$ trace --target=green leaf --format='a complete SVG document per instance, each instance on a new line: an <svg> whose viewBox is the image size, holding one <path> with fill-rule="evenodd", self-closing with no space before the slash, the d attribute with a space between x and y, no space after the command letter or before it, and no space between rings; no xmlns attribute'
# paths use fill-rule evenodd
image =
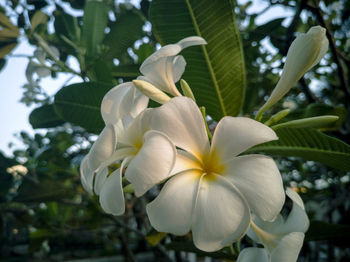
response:
<svg viewBox="0 0 350 262"><path fill-rule="evenodd" d="M97 81L106 83L111 84L113 84L113 79L111 69L111 65L107 63L102 59L98 59L97 61L96 59L92 67L87 71L87 75L91 82L92 81Z"/></svg>
<svg viewBox="0 0 350 262"><path fill-rule="evenodd" d="M226 115L235 116L239 114L244 100L245 88L245 71L243 53L240 35L235 23L232 1L228 0L176 0L172 1L162 0L155 0L151 2L150 17L153 31L157 39L162 45L167 44L174 43L186 37L197 35L203 37L208 43L207 45L192 47L188 48L182 52L188 65L182 78L187 81L192 88L197 101L200 106L205 106L208 110L208 114L217 120Z"/></svg>
<svg viewBox="0 0 350 262"><path fill-rule="evenodd" d="M3 58L8 54L17 46L18 42L16 41L12 42L8 42L4 43L5 42L0 43L0 58Z"/></svg>
<svg viewBox="0 0 350 262"><path fill-rule="evenodd" d="M29 121L33 128L33 129L40 128L49 128L58 126L63 124L64 122L57 114L54 108L53 104L49 105L45 105L37 108L32 111L29 117Z"/></svg>
<svg viewBox="0 0 350 262"><path fill-rule="evenodd" d="M150 44L149 44L144 43L140 45L138 49L134 50L134 53L138 56L138 60L137 60L139 64L142 64L146 58L150 56L151 54L155 52L155 51L154 47Z"/></svg>
<svg viewBox="0 0 350 262"><path fill-rule="evenodd" d="M49 178L44 178L46 179L41 179L39 183L34 183L28 180L24 180L18 191L18 193L14 199L14 201L21 202L40 202L60 200L67 198L67 199L71 198L74 193L71 189L65 186L63 182L59 182Z"/></svg>
<svg viewBox="0 0 350 262"><path fill-rule="evenodd" d="M350 239L350 226L348 225L336 224L332 224L320 221L315 220L310 222L310 227L308 231L306 232L305 241L310 241L331 240L338 240L349 241Z"/></svg>
<svg viewBox="0 0 350 262"><path fill-rule="evenodd" d="M58 36L61 40L63 35L64 36L70 40L75 43L78 43L80 40L80 27L79 27L77 18L65 13L62 11L56 11L55 19L54 23L55 31Z"/></svg>
<svg viewBox="0 0 350 262"><path fill-rule="evenodd" d="M88 132L99 133L104 127L104 123L101 116L100 109L101 102L104 96L113 86L110 84L95 82L90 82L86 83L81 83L69 85L64 87L57 92L55 96L54 106L56 111L61 118L67 121L85 128Z"/></svg>
<svg viewBox="0 0 350 262"><path fill-rule="evenodd" d="M265 143L254 147L248 151L249 153L256 152L263 152L269 154L285 156L292 156L301 157L308 160L317 161L329 166L335 168L347 171L350 171L350 146L338 139L331 137L313 129L299 128L280 128L275 131L280 140Z"/></svg>
<svg viewBox="0 0 350 262"><path fill-rule="evenodd" d="M134 42L142 38L143 34L142 28L145 22L143 18L136 9L122 12L120 16L110 26L110 32L106 37L103 44L109 47L107 54L107 58L118 58L127 52L128 48L133 46Z"/></svg>
<svg viewBox="0 0 350 262"><path fill-rule="evenodd" d="M31 32L34 32L37 27L41 24L46 24L48 20L48 16L40 10L39 10L35 12L35 13L31 19Z"/></svg>
<svg viewBox="0 0 350 262"><path fill-rule="evenodd" d="M133 64L127 65L120 65L116 67L113 68L112 75L117 78L123 78L125 77L136 78L141 75L140 74L139 67L141 66L138 64Z"/></svg>
<svg viewBox="0 0 350 262"><path fill-rule="evenodd" d="M88 1L85 6L84 11L83 23L82 32L82 44L86 49L86 54L88 57L92 57L96 56L99 52L100 46L105 36L105 29L107 25L108 19L108 9L105 3L101 1Z"/></svg>
<svg viewBox="0 0 350 262"><path fill-rule="evenodd" d="M250 42L255 41L259 41L270 35L270 33L277 29L277 28L281 27L282 22L286 19L284 18L277 18L257 27L254 31L250 33L250 37L249 40Z"/></svg>

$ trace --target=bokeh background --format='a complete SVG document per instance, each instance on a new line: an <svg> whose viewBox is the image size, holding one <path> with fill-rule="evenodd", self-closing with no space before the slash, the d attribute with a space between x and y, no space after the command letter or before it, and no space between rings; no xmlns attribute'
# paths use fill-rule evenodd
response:
<svg viewBox="0 0 350 262"><path fill-rule="evenodd" d="M89 18L85 0L0 0L0 117L1 123L0 136L0 261L181 261L233 259L231 254L225 249L215 253L202 253L193 246L190 235L175 237L153 231L145 214L145 204L155 196L151 193L137 199L127 194L127 213L120 218L105 214L98 205L98 196L89 196L80 185L79 165L101 128L101 120L96 112L85 123L65 121L54 107L55 94L64 87L83 82L99 82L102 88L94 94L98 104L104 93L115 84L131 80L139 75L138 66L161 45L153 29L149 11L152 1L122 1L104 0L100 16ZM311 26L320 25L326 28L330 44L329 50L318 66L306 74L291 91L273 110L277 112L286 108L292 109L289 120L297 117L330 114L340 116L336 124L323 132L349 144L350 119L348 115L350 99L350 2L345 0L270 0L234 1L232 9L243 45L247 81L245 99L241 115L252 116L268 97L278 80L289 46L299 32L306 32ZM350 194L349 173L345 168L323 164L301 158L275 155L286 187L291 186L301 194L311 221L311 225L298 261L350 261L349 243L350 239ZM82 25L88 23L99 32L98 37L83 44L82 38L89 38ZM44 42L51 51L51 56L42 51ZM241 246L250 245L249 240L243 239Z"/></svg>

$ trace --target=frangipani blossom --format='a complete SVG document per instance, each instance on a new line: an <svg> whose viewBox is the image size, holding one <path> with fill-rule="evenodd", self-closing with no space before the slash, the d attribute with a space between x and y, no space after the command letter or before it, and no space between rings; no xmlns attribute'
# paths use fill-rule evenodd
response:
<svg viewBox="0 0 350 262"><path fill-rule="evenodd" d="M203 38L196 36L192 36L183 39L175 44L171 44L164 46L158 50L146 59L142 64L140 68L140 72L144 75L137 79L142 80L149 82L153 85L161 90L166 92L174 96L181 96L175 85L176 82L179 81L185 69L186 63L182 55L178 55L183 49L190 46L206 44L206 42Z"/></svg>
<svg viewBox="0 0 350 262"><path fill-rule="evenodd" d="M125 174L125 176L131 183L135 190L135 196L141 196L153 186L168 177L174 165L176 153L174 145L167 136L158 131L150 130L149 125L153 110L149 109L144 111L135 118L118 138L118 143L115 129L113 125L108 124L93 145L89 153L84 159L81 165L81 178L84 188L89 192L94 192L100 196L100 203L105 212L115 215L120 215L124 213L125 207L122 183L122 175ZM122 160L120 168L108 175L108 165Z"/></svg>
<svg viewBox="0 0 350 262"><path fill-rule="evenodd" d="M102 118L106 124L112 124L118 127L122 124L123 127L125 127L139 114L148 106L149 98L137 90L132 82L126 82L115 87L108 91L102 100L101 109Z"/></svg>
<svg viewBox="0 0 350 262"><path fill-rule="evenodd" d="M296 262L304 239L304 234L307 230L309 226L309 220L305 211L303 202L299 195L288 187L286 193L293 202L293 207L286 221L280 214L274 222L267 222L257 218L252 222L251 227L252 230L247 233L253 239L263 244L265 248L247 248L242 251L239 256L237 262L253 262L257 261L266 262Z"/></svg>
<svg viewBox="0 0 350 262"><path fill-rule="evenodd" d="M259 111L260 115L281 99L299 80L306 72L320 62L327 51L329 43L326 34L326 29L320 26L314 26L305 34L300 34L292 43L288 51L286 60L281 77L268 100Z"/></svg>
<svg viewBox="0 0 350 262"><path fill-rule="evenodd" d="M158 231L171 233L177 235L184 235L192 229L194 243L199 249L210 252L221 249L242 237L247 231L250 221L250 210L261 216L265 220L273 220L281 210L285 197L281 176L275 163L271 158L260 155L251 155L237 156L254 145L277 139L276 135L272 129L252 119L240 117L225 117L218 124L210 147L203 118L199 109L192 99L185 97L175 97L159 108L155 109L151 124L151 128L166 134L175 144L179 148L175 166L172 172L173 177L167 181L157 198L147 205L147 212L152 226Z"/></svg>

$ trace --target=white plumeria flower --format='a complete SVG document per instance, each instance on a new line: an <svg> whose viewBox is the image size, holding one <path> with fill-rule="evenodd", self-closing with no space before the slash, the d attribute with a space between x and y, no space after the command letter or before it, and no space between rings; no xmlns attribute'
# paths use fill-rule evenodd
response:
<svg viewBox="0 0 350 262"><path fill-rule="evenodd" d="M306 72L320 62L327 51L329 43L326 34L326 29L320 26L314 26L305 34L300 34L292 43L288 51L286 60L281 77L268 100L258 112L261 114L271 107L283 97L299 80Z"/></svg>
<svg viewBox="0 0 350 262"><path fill-rule="evenodd" d="M152 114L152 108L144 111L135 118L118 138L118 143L115 129L113 125L108 124L102 132L81 164L81 169L82 183L88 192L94 192L100 195L100 202L101 206L105 212L115 215L120 215L124 213L125 207L122 183L122 173L129 180L135 190L135 195L139 197L156 184L167 178L174 165L176 157L176 151L174 146L167 136L158 131L150 130L149 125ZM121 167L113 172L108 176L108 165L122 160Z"/></svg>
<svg viewBox="0 0 350 262"><path fill-rule="evenodd" d="M98 179L99 183L95 183L95 190L92 189L96 171L101 170L95 177L102 178L106 178L108 173L108 169L99 169L100 165L111 157L115 150L117 145L117 137L121 136L130 123L147 107L149 99L138 91L135 87L132 82L127 82L116 86L107 92L102 101L101 106L101 114L106 126L99 136L88 154L83 160L80 167L81 181L85 190L91 194L95 191L96 194L99 194L100 188L103 183L104 179ZM123 154L120 158L121 160L124 156Z"/></svg>
<svg viewBox="0 0 350 262"><path fill-rule="evenodd" d="M192 229L194 243L199 249L210 252L220 249L230 244L244 235L249 227L251 210L264 219L271 221L277 216L283 205L285 197L280 173L275 163L271 158L260 155L251 155L237 156L254 145L278 139L276 135L272 129L252 119L241 117L224 117L218 124L210 147L203 118L199 109L192 99L185 97L176 97L155 110L151 123L151 128L166 134L175 144L179 148L175 166L172 172L174 176L165 184L157 198L147 205L147 212L152 226L158 231L171 233L177 235L184 235Z"/></svg>
<svg viewBox="0 0 350 262"><path fill-rule="evenodd" d="M191 46L207 44L203 38L196 36L191 36L183 39L175 44L171 44L164 46L158 50L146 59L142 64L140 68L140 72L144 75L137 79L142 80L149 82L161 90L166 92L174 96L181 96L181 93L177 89L175 85L176 82L179 81L185 69L186 63L184 57L178 54L185 48Z"/></svg>
<svg viewBox="0 0 350 262"><path fill-rule="evenodd" d="M263 244L265 248L247 248L242 251L239 256L237 262L253 262L257 261L266 262L296 262L303 243L304 235L309 226L309 220L305 211L303 202L299 195L288 187L286 193L293 202L293 207L286 221L280 214L274 222L267 222L257 218L251 224L251 230L249 230L248 235L254 240Z"/></svg>
<svg viewBox="0 0 350 262"><path fill-rule="evenodd" d="M149 101L148 97L139 92L132 82L126 82L115 87L108 91L104 97L102 101L101 107L101 111L102 117L106 125L108 124L112 124L120 129L120 124L123 127L127 127L130 122L147 107Z"/></svg>

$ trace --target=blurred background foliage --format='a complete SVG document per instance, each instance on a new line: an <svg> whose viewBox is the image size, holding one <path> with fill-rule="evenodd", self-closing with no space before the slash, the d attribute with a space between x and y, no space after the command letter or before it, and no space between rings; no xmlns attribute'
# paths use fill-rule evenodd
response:
<svg viewBox="0 0 350 262"><path fill-rule="evenodd" d="M0 153L0 252L2 261L62 261L88 259L84 261L186 261L191 259L187 252L193 252L199 257L207 256L213 259L234 259L235 255L224 249L215 253L205 253L196 249L191 242L191 235L176 237L153 231L146 216L144 205L156 195L153 191L140 198L127 194L126 215L115 217L105 214L99 206L97 197L88 195L81 187L79 173L79 163L104 125L99 108L101 100L105 93L116 84L134 79L140 74L138 69L141 63L162 44L180 40L193 29L185 27L176 31L167 16L181 12L186 3L190 3L201 12L200 1L188 1L176 0L173 10L169 7L168 14L164 8L169 2L160 0L150 1L146 0L127 2L109 0L99 1L71 0L7 0L0 3L0 69L5 68L7 60L11 59L11 52L20 41L26 40L37 48L33 56L29 56L26 74L28 82L23 88L23 103L38 106L30 115L30 123L35 128L48 130L32 137L23 132L17 136L27 147L13 151L13 158ZM222 12L233 12L235 21L232 25L215 23L221 33L231 25L233 31L238 29L241 40L234 38L226 45L236 48L240 43L244 53L244 61L239 57L227 62L233 71L245 75L234 83L239 97L230 114L252 116L271 92L278 80L288 48L298 32L306 32L311 26L320 25L327 28L327 36L330 41L329 51L319 65L304 76L283 101L274 107L272 114L289 107L293 111L285 120L328 114L339 115L339 121L333 126L324 130L326 134L349 144L350 120L349 116L350 86L350 2L345 0L277 0L263 1L267 7L257 13L246 12L252 1L215 1L210 2L220 7L225 2L230 8ZM348 244L350 240L350 195L348 146L342 144L343 163L335 163L330 160L321 163L312 161L312 151L301 154L288 154L276 156L285 185L294 187L304 199L311 223L299 261L350 261L350 251ZM56 78L58 74L66 74L79 79L80 83L63 86L53 97L46 94L39 81L44 77ZM191 75L191 57L195 54L183 52L189 68L184 77L191 84L200 103L212 103L200 94L201 86L195 82L195 76ZM278 6L294 14L257 24L259 18ZM220 112L214 110L208 112L214 118L212 125L222 116ZM241 244L242 248L250 243L245 238ZM302 136L315 131L300 131ZM199 28L204 35L207 28ZM323 152L323 159L327 158L327 152ZM223 85L231 84L227 80ZM72 66L72 61L79 66Z"/></svg>

